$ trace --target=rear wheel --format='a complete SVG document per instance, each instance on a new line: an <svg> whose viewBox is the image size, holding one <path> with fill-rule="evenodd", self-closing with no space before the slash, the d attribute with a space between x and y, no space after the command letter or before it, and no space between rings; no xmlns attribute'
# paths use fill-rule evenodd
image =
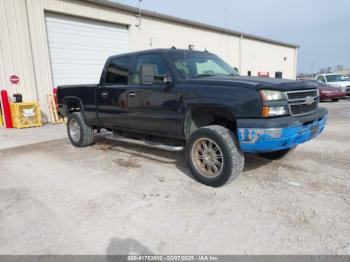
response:
<svg viewBox="0 0 350 262"><path fill-rule="evenodd" d="M333 102L338 102L340 100L338 99L332 99Z"/></svg>
<svg viewBox="0 0 350 262"><path fill-rule="evenodd" d="M264 153L260 153L259 155L264 158L274 160L280 159L287 155L292 149L290 148L291 149L287 149L276 151Z"/></svg>
<svg viewBox="0 0 350 262"><path fill-rule="evenodd" d="M90 145L93 143L94 135L94 129L86 125L85 121L81 113L79 112L74 112L68 116L67 126L67 130L70 141L74 146L79 147L85 147Z"/></svg>
<svg viewBox="0 0 350 262"><path fill-rule="evenodd" d="M196 129L197 130L192 133L188 141L186 152L189 165L194 176L198 181L208 186L217 187L224 185L227 181L235 179L242 172L244 164L244 156L237 145L235 136L231 131L224 127L216 125Z"/></svg>

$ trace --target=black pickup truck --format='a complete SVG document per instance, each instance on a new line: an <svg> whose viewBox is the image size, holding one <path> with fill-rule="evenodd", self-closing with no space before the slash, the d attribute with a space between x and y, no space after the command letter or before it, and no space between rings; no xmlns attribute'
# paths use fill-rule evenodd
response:
<svg viewBox="0 0 350 262"><path fill-rule="evenodd" d="M311 139L321 133L325 126L327 117L327 110L319 107L319 91L313 82L239 76L237 72L213 53L173 49L158 49L113 56L108 59L103 70L99 84L85 85L59 86L57 91L58 105L61 114L68 117L67 129L70 140L74 146L81 147L92 145L94 138L94 132L106 128L109 138L175 151L185 150L190 169L197 180L207 185L217 187L237 177L243 170L245 152L260 154L262 157L273 159L281 158L298 145Z"/></svg>

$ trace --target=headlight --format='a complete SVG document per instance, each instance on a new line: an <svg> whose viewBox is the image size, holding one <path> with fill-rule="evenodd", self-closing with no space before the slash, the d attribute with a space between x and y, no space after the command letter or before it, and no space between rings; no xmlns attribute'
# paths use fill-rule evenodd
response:
<svg viewBox="0 0 350 262"><path fill-rule="evenodd" d="M268 101L285 100L286 98L286 97L284 93L280 91L270 90L260 90L260 94L263 101Z"/></svg>
<svg viewBox="0 0 350 262"><path fill-rule="evenodd" d="M287 110L285 106L275 106L267 107L269 106L265 106L263 107L263 111L262 113L264 118L270 117L286 115L287 114Z"/></svg>

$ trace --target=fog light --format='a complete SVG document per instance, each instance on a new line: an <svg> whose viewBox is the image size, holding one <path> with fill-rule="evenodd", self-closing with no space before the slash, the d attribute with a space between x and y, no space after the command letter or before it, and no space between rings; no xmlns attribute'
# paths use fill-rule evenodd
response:
<svg viewBox="0 0 350 262"><path fill-rule="evenodd" d="M277 116L284 115L286 114L286 110L284 106L280 106L276 107L269 107L269 116Z"/></svg>
<svg viewBox="0 0 350 262"><path fill-rule="evenodd" d="M274 106L272 107L263 107L263 112L262 110L263 117L268 117L279 116L286 115L287 112L285 107L283 106Z"/></svg>

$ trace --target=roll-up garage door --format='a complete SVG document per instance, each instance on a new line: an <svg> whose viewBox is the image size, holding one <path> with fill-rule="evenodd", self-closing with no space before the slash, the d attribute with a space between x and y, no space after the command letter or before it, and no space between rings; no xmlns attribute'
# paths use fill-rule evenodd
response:
<svg viewBox="0 0 350 262"><path fill-rule="evenodd" d="M101 73L106 60L110 56L128 52L128 29L126 26L80 18L48 13L46 16L46 20L51 66L53 81L55 88L59 85L84 84L91 84L99 82Z"/></svg>

